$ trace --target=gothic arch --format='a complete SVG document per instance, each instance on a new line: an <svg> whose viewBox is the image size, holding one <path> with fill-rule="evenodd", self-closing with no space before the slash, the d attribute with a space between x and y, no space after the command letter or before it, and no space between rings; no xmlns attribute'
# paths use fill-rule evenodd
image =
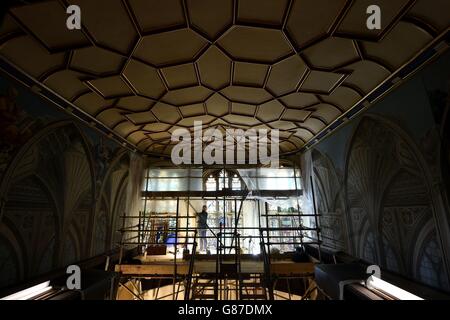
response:
<svg viewBox="0 0 450 320"><path fill-rule="evenodd" d="M0 194L5 194L6 191L11 182L14 178L16 171L20 165L22 160L31 149L45 137L59 129L66 127L71 127L76 129L82 138L83 144L89 149L87 140L86 138L77 125L76 125L70 120L61 120L47 125L41 130L37 132L21 147L11 160L8 165L3 175L2 180L0 183ZM90 162L92 168L92 156Z"/></svg>
<svg viewBox="0 0 450 320"><path fill-rule="evenodd" d="M63 120L49 124L43 129L39 131L20 148L8 165L3 175L2 180L0 183L0 195L6 195L10 186L19 178L28 176L32 174L40 177L41 180L46 186L55 201L58 211L63 211L57 200L59 197L54 193L58 191L57 186L51 186L50 181L46 181L46 178L40 175L37 171L40 168L37 168L39 156L38 144L59 130L63 130L65 133L70 134L70 128L72 131L72 137L74 135L78 137L87 159L89 170L91 177L94 177L93 161L88 140L78 126L69 120ZM58 157L57 162L61 165L63 165L62 160ZM7 199L4 198L0 199L0 203L4 203ZM95 190L95 185L92 180L92 190ZM3 214L3 209L0 212L0 222ZM59 145L55 147L59 149ZM59 154L57 151L55 154ZM0 210L2 207L0 204Z"/></svg>
<svg viewBox="0 0 450 320"><path fill-rule="evenodd" d="M362 117L355 129L348 145L345 167L345 190L349 213L359 207L366 213L369 224L369 228L364 236L353 240L367 242L368 234L372 233L376 238L379 261L373 261L387 267L385 247L389 251L389 245L385 246L385 240L394 246L400 242L399 251L410 276L414 276L412 248L417 245L414 238L420 230L420 224L427 220L424 215L436 226L436 219L433 202L430 196L431 190L431 176L423 157L413 140L397 125L391 121L378 115L369 114ZM408 235L396 240L391 237L383 226L383 217L386 211L393 211L399 218L412 220L410 228L403 232L408 232ZM402 227L408 224L403 221L399 221L394 224ZM365 244L360 243L356 246L362 250ZM390 234L399 234L398 230ZM360 258L364 252L359 251Z"/></svg>
<svg viewBox="0 0 450 320"><path fill-rule="evenodd" d="M229 185L228 187L230 187L232 182L233 177L236 176L239 180L241 184L241 189L246 189L247 187L246 183L239 173L238 170L228 169L207 169L202 172L203 186L204 190L207 190L206 186L207 180L211 177L215 178L216 184L216 190L220 185L220 174L225 171L225 172L227 176L227 180Z"/></svg>

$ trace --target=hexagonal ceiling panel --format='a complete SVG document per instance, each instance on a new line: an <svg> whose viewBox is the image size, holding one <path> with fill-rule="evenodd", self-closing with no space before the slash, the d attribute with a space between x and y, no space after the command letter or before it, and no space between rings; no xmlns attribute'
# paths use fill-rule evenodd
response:
<svg viewBox="0 0 450 320"><path fill-rule="evenodd" d="M203 121L204 127L235 128L275 128L280 130L281 152L297 151L335 120L353 107L392 74L448 29L450 20L450 2L441 0L357 0L143 0L48 0L14 7L9 10L0 29L0 57L41 83L145 153L168 154L172 147L169 134L179 127L191 128L195 120ZM377 4L382 9L383 23L381 30L367 30L365 9L371 4ZM79 5L82 12L82 29L70 31L65 26L67 4Z"/></svg>

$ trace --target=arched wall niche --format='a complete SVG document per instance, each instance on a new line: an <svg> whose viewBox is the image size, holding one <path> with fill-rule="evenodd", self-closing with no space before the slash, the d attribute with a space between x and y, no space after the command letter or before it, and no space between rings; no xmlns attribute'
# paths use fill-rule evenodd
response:
<svg viewBox="0 0 450 320"><path fill-rule="evenodd" d="M105 228L104 245L96 250L95 254L102 254L111 248L113 211L112 207L117 205L118 193L124 192L123 181L126 181L127 169L126 161L127 153L122 147L108 145L116 156L104 163L105 171L112 172L116 170L119 163L123 172L116 188L116 194L111 196L105 190L112 190L110 174L100 175L94 165L95 152L93 136L72 121L63 120L50 123L38 130L15 152L3 173L0 183L0 234L5 252L13 252L10 265L18 270L12 281L4 281L1 286L23 281L93 256L91 249L97 231L94 222L97 216ZM106 209L106 216L97 214L101 207ZM96 185L99 178L102 184ZM103 202L100 207L95 204Z"/></svg>
<svg viewBox="0 0 450 320"><path fill-rule="evenodd" d="M395 123L387 118L373 114L368 114L363 116L352 134L346 155L345 180L346 203L350 221L350 239L353 243L353 254L365 260L367 246L376 247L376 261L371 261L391 271L400 273L423 282L418 275L417 267L419 255L414 253L417 248L423 248L425 239L417 237L423 230L425 225L430 225L434 234L439 235L434 204L431 196L432 190L431 176L427 168L426 163L411 137ZM445 255L440 242L436 241L441 257ZM448 278L444 260L442 260L442 269ZM448 286L447 282L442 282L436 287L443 287Z"/></svg>

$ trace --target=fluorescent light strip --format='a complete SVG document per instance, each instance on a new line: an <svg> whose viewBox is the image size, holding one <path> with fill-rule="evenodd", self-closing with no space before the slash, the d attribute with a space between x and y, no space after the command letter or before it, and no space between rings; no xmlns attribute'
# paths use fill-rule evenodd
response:
<svg viewBox="0 0 450 320"><path fill-rule="evenodd" d="M52 286L50 286L50 281L45 282L37 285L2 298L0 300L27 300L41 294L46 292L52 289Z"/></svg>
<svg viewBox="0 0 450 320"><path fill-rule="evenodd" d="M369 289L373 289L378 290L394 298L401 300L425 300L421 298L396 286L374 276L370 276L367 280L366 284Z"/></svg>

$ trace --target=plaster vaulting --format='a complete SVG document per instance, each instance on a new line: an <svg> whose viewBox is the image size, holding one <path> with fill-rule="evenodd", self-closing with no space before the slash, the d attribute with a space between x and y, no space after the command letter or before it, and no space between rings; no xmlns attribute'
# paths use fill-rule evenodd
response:
<svg viewBox="0 0 450 320"><path fill-rule="evenodd" d="M0 55L78 108L138 149L146 153L167 155L171 150L170 133L181 127L192 129L194 119L202 121L205 127L232 128L271 128L280 130L282 154L298 150L335 120L349 110L366 95L438 37L448 26L449 2L444 0L423 0L375 1L383 10L382 30L367 30L365 10L371 1L241 0L180 0L156 1L140 0L62 1L53 0L11 8L0 30ZM65 6L76 3L82 10L82 29L70 31L65 27ZM436 5L441 10L427 10Z"/></svg>

